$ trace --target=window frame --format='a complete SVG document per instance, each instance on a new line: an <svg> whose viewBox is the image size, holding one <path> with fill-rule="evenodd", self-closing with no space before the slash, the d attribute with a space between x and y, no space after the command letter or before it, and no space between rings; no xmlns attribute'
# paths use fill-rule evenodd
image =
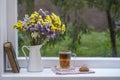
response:
<svg viewBox="0 0 120 80"><path fill-rule="evenodd" d="M5 42L8 41L12 42L14 49L15 47L16 53L18 52L17 49L17 36L16 32L17 33L11 26L16 22L17 22L17 0L1 0L0 7L1 7L0 10L0 61L1 61L0 65L3 65L1 66L0 67L0 80L2 80L3 79L1 75L4 74L4 61L3 54L4 56L4 51L3 47L2 47ZM80 66L84 64L85 64L92 68L120 68L120 60L119 56L118 58L110 58L106 57L108 58L100 57L76 57L78 58L73 58L72 61L73 64L75 62L76 65L74 66ZM57 65L59 64L58 61L58 57L43 57L45 58L41 58L43 59L44 67L45 68L49 68L53 66L53 65ZM25 67L27 66L26 63L25 57L18 57L18 59L19 63L21 67ZM14 79L14 77L12 78L12 77L8 79L10 80ZM8 80L7 77L6 80ZM18 54L16 55L18 56ZM23 78L22 76L21 78Z"/></svg>
<svg viewBox="0 0 120 80"><path fill-rule="evenodd" d="M26 59L23 57L18 57L18 47L17 40L18 42L17 37L17 30L13 29L13 27L12 27L15 22L16 24L18 15L17 12L17 0L4 0L6 1L2 0L3 1L5 6L4 5L5 15L4 13L5 20L6 24L5 22L6 25L4 26L7 26L2 29L7 33L5 34L3 34L3 35L5 39L5 41L13 42L12 43L14 48L17 56L17 58L20 63L20 65L23 63L27 64L26 63ZM103 58L103 60L106 59L110 60L111 62L111 59L115 59L114 58L110 58L106 57L107 58L101 57L101 59L99 58L93 57L92 58L88 57L83 57L86 59L90 59L91 62L91 59L95 59L94 58L98 60L96 61L102 60ZM56 57L48 57L44 57L43 60L46 61L49 59L50 60L52 60L52 58L55 60L56 59L57 61ZM79 62L79 57L77 58L78 60ZM21 67L26 67L24 66L23 66ZM76 60L75 58L74 60ZM47 67L46 65L45 67Z"/></svg>
<svg viewBox="0 0 120 80"><path fill-rule="evenodd" d="M12 44L15 50L17 57L18 55L18 43L17 34L17 30L13 29L13 27L12 27L15 22L16 24L18 15L17 12L18 14L17 9L17 0L10 0L9 2L9 0L6 2L7 6L6 5L7 10L6 8L7 12L6 10L7 14L6 12L7 18L7 40L8 42L12 42Z"/></svg>

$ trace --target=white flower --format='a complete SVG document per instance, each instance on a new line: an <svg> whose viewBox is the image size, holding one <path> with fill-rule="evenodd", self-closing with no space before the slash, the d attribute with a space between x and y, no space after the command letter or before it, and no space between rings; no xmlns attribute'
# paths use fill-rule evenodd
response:
<svg viewBox="0 0 120 80"><path fill-rule="evenodd" d="M34 32L31 33L31 37L35 39L37 38L38 34L38 33L34 31Z"/></svg>

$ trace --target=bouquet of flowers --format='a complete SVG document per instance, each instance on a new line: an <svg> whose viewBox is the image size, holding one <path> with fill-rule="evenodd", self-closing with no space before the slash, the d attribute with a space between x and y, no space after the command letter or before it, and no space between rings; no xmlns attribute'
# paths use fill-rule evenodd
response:
<svg viewBox="0 0 120 80"><path fill-rule="evenodd" d="M45 40L49 40L50 38L54 39L59 35L61 35L65 33L65 24L61 22L60 18L58 17L60 16L58 16L52 12L42 10L41 8L38 12L36 11L32 14L30 16L26 15L25 16L22 20L17 20L19 21L15 24L14 25L13 27L16 29L20 32L26 32L24 33L29 34L30 38L30 41L31 45L38 45L42 44Z"/></svg>

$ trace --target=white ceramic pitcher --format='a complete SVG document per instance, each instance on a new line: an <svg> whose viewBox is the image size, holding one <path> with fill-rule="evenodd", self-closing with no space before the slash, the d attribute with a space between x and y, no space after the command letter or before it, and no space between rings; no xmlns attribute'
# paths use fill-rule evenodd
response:
<svg viewBox="0 0 120 80"><path fill-rule="evenodd" d="M27 71L30 72L39 72L43 71L43 66L41 57L40 48L43 46L41 45L37 45L33 46L24 46L23 45L22 50L25 56L28 63L27 67ZM24 48L27 48L29 51L29 60L28 57L26 55L25 50L24 52Z"/></svg>

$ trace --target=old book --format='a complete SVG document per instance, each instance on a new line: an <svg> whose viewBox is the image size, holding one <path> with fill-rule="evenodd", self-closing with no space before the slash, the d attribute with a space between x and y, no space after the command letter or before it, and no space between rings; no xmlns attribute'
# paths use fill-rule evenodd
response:
<svg viewBox="0 0 120 80"><path fill-rule="evenodd" d="M9 61L13 72L16 73L17 73L21 70L20 69L16 56L15 51L11 43L12 42L7 42L4 44L4 48L6 55L7 53L8 59Z"/></svg>

